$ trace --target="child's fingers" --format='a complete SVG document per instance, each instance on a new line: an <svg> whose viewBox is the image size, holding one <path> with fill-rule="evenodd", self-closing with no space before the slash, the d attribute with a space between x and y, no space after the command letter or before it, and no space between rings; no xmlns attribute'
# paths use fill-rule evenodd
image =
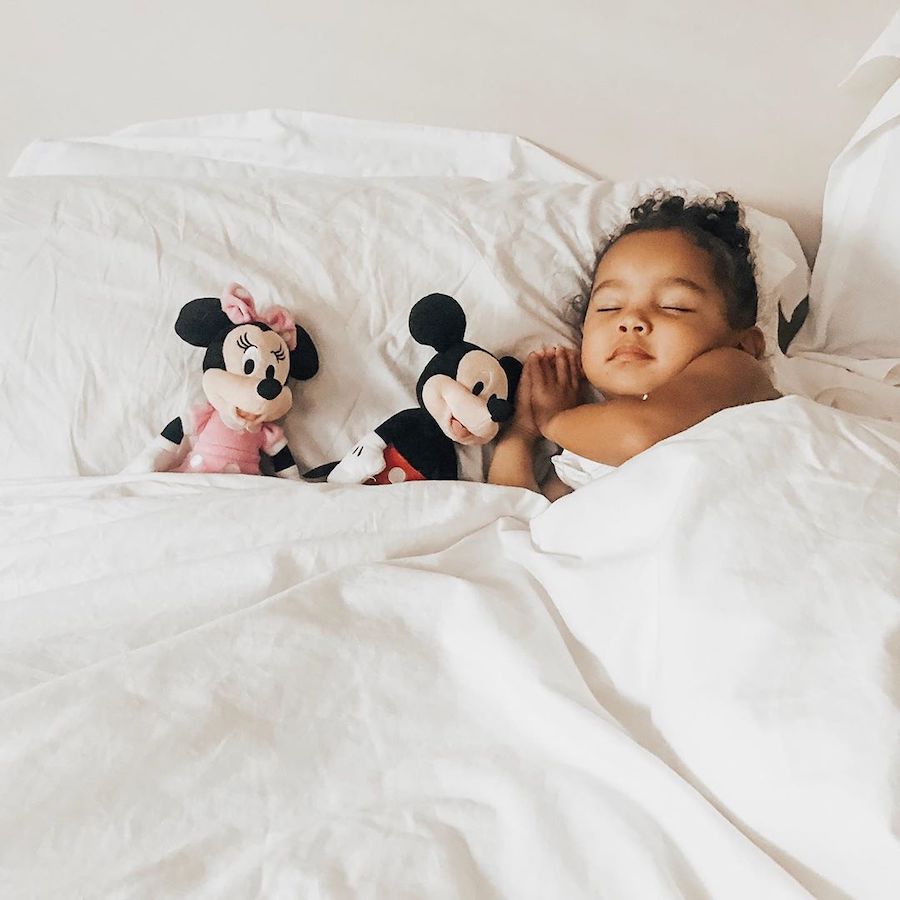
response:
<svg viewBox="0 0 900 900"><path fill-rule="evenodd" d="M569 375L571 383L575 386L579 384L581 377L580 354L574 350L570 350L568 355Z"/></svg>
<svg viewBox="0 0 900 900"><path fill-rule="evenodd" d="M530 411L532 399L532 381L530 372L530 368L526 365L523 370L518 382L515 393L515 408L516 412L520 417Z"/></svg>
<svg viewBox="0 0 900 900"><path fill-rule="evenodd" d="M517 424L526 428L534 427L534 422L532 398L532 367L527 359L520 376L515 395L515 408L513 420Z"/></svg>
<svg viewBox="0 0 900 900"><path fill-rule="evenodd" d="M556 366L556 356L555 349L553 349L542 358L542 376L545 383L554 379Z"/></svg>
<svg viewBox="0 0 900 900"><path fill-rule="evenodd" d="M564 348L560 348L555 356L555 372L556 380L562 384L566 384L569 377L569 351Z"/></svg>
<svg viewBox="0 0 900 900"><path fill-rule="evenodd" d="M540 389L544 382L544 365L542 356L535 356L528 367L529 371L529 392L533 395L536 390Z"/></svg>
<svg viewBox="0 0 900 900"><path fill-rule="evenodd" d="M529 355L521 372L517 388L517 393L530 392L532 382L533 360L533 355Z"/></svg>

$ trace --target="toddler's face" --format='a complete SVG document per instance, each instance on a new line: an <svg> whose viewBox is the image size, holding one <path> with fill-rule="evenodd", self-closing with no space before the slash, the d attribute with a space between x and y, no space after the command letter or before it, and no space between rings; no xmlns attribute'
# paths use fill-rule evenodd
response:
<svg viewBox="0 0 900 900"><path fill-rule="evenodd" d="M725 300L714 279L712 258L679 230L635 232L621 238L605 253L597 269L583 329L582 364L587 379L607 397L641 396L664 384L701 354L716 347L737 345L740 335L727 322Z"/></svg>

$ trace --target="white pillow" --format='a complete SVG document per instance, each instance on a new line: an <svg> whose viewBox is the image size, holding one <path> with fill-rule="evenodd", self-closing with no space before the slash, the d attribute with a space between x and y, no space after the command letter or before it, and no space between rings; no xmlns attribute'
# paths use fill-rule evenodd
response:
<svg viewBox="0 0 900 900"><path fill-rule="evenodd" d="M194 177L243 177L272 174L271 169L352 177L395 177L399 176L470 177L491 180L519 179L586 184L597 178L569 165L523 138L509 134L366 120L292 110L262 109L254 111L139 123L109 135L36 141L27 146L14 165L10 175L94 175Z"/></svg>
<svg viewBox="0 0 900 900"><path fill-rule="evenodd" d="M0 367L0 451L6 476L110 473L120 470L155 433L199 395L202 352L183 343L172 330L181 304L194 297L216 295L233 279L249 287L261 306L277 302L291 309L316 340L322 363L319 376L296 387L294 408L285 421L291 446L301 465L311 466L340 457L353 442L392 413L415 404L414 384L431 351L410 338L406 318L416 299L435 290L456 296L468 315L467 338L491 351L519 356L545 343L577 341L569 315L570 300L588 286L596 246L627 217L627 208L649 184L622 186L458 179L355 179L297 176L280 179L183 181L169 179L17 178L0 183L0 296L6 325ZM795 270L782 248L785 230L762 217L759 239L761 293L775 303ZM481 478L483 461L477 452L464 459L466 477Z"/></svg>
<svg viewBox="0 0 900 900"><path fill-rule="evenodd" d="M358 177L390 176L469 177L491 180L526 180L581 184L605 181L565 163L548 151L523 138L509 134L367 120L286 109L262 109L251 111L142 122L104 136L35 141L24 149L10 175L84 175L195 178L239 178L272 177L285 171ZM792 336L804 319L795 309L809 294L809 266L798 241L787 223L748 208L748 223L755 232L767 235L754 249L767 278L761 279L758 323L766 336L768 355L779 355L778 302L766 291L778 284L782 316L795 327L787 332ZM685 191L696 196L711 194L710 188L692 180L667 177L624 183L617 187L615 199L620 208L619 224L626 222L631 205L658 186Z"/></svg>
<svg viewBox="0 0 900 900"><path fill-rule="evenodd" d="M831 166L825 192L822 239L812 278L810 316L797 337L796 352L824 354L837 359L843 366L875 380L900 385L900 206L897 201L900 190L900 79L884 95L852 140Z"/></svg>

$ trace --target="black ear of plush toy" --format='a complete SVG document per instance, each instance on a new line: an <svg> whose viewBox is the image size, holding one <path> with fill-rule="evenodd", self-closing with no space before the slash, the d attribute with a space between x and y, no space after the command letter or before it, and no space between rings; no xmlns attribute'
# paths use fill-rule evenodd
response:
<svg viewBox="0 0 900 900"><path fill-rule="evenodd" d="M455 299L445 294L434 293L420 299L413 307L409 316L409 332L417 343L433 347L438 353L443 353L455 344L463 342L467 323L464 311Z"/></svg>
<svg viewBox="0 0 900 900"><path fill-rule="evenodd" d="M410 333L416 341L437 351L424 368L416 385L417 407L401 411L378 426L337 463L330 463L306 473L308 479L327 477L328 482L383 484L414 480L452 480L458 477L456 445L484 445L495 437L501 424L512 417L514 397L523 365L511 356L497 357L475 344L465 341L466 316L458 302L449 295L434 293L420 299L412 308L409 318Z"/></svg>
<svg viewBox="0 0 900 900"><path fill-rule="evenodd" d="M195 299L184 304L178 315L174 328L179 337L186 342L196 347L208 347L219 336L224 337L225 333L236 326L223 310L221 298L208 297Z"/></svg>

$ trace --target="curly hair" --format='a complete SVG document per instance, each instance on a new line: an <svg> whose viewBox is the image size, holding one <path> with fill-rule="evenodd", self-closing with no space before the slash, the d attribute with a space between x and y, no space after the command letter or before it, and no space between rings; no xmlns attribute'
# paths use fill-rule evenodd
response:
<svg viewBox="0 0 900 900"><path fill-rule="evenodd" d="M721 192L711 198L689 202L682 196L659 190L631 209L631 221L610 237L597 254L594 272L607 251L622 237L640 231L679 230L711 256L714 279L725 299L727 321L733 329L744 329L754 325L757 317L758 297L754 262L750 245L751 233L745 225L742 207L729 193ZM586 313L589 296L576 298L573 305L581 323Z"/></svg>

